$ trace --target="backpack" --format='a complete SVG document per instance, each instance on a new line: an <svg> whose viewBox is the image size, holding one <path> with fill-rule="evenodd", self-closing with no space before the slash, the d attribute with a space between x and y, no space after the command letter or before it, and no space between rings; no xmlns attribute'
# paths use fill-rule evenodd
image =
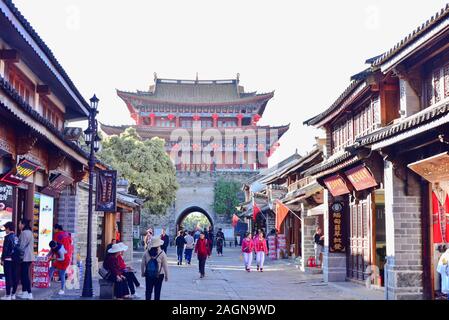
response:
<svg viewBox="0 0 449 320"><path fill-rule="evenodd" d="M150 259L147 263L145 272L145 276L151 279L155 279L159 277L161 269L159 266L157 259L162 252L161 252L155 257L150 257Z"/></svg>
<svg viewBox="0 0 449 320"><path fill-rule="evenodd" d="M21 249L20 246L19 240L15 234L13 238L14 244L12 252L12 259L15 261L22 261L24 257L24 250Z"/></svg>

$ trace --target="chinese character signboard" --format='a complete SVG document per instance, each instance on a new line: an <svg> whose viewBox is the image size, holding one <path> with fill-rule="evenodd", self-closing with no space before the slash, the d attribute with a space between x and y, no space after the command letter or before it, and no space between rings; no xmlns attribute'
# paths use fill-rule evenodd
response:
<svg viewBox="0 0 449 320"><path fill-rule="evenodd" d="M346 184L344 179L339 175L338 174L325 179L324 178L324 182L327 188L331 194L335 197L346 194L350 193L350 192Z"/></svg>
<svg viewBox="0 0 449 320"><path fill-rule="evenodd" d="M36 172L39 168L40 167L27 160L22 160L15 168L0 178L0 181L3 182L14 185L18 185Z"/></svg>
<svg viewBox="0 0 449 320"><path fill-rule="evenodd" d="M361 191L369 188L377 186L377 183L372 175L369 171L363 164L345 172L346 175L348 179L357 191Z"/></svg>
<svg viewBox="0 0 449 320"><path fill-rule="evenodd" d="M344 223L344 207L343 203L339 202L334 202L329 209L329 251L335 253L340 253L345 252L344 235L345 228Z"/></svg>
<svg viewBox="0 0 449 320"><path fill-rule="evenodd" d="M0 225L3 225L8 222L14 220L12 219L13 207L13 187L8 185L2 184L0 182ZM3 248L4 237L6 236L6 231L0 231L0 255L1 255ZM4 278L0 280L0 289L4 289L5 285ZM0 274L3 275L4 273L3 266L0 265Z"/></svg>
<svg viewBox="0 0 449 320"><path fill-rule="evenodd" d="M96 201L96 211L111 212L116 212L116 191L117 171L113 171L101 170L97 175Z"/></svg>

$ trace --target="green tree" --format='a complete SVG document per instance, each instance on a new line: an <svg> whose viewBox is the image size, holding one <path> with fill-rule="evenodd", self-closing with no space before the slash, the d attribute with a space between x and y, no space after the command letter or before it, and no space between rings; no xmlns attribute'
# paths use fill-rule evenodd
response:
<svg viewBox="0 0 449 320"><path fill-rule="evenodd" d="M194 230L198 227L203 230L204 228L208 228L210 225L210 223L208 219L204 214L197 212L193 212L186 217L182 223L184 230L192 231Z"/></svg>
<svg viewBox="0 0 449 320"><path fill-rule="evenodd" d="M216 183L214 189L214 209L216 213L231 218L232 214L234 214L236 210L236 206L239 204L239 200L238 195L241 190L240 189L241 185L235 181L227 180L220 178Z"/></svg>
<svg viewBox="0 0 449 320"><path fill-rule="evenodd" d="M104 138L102 151L98 155L100 159L118 171L118 176L129 181L130 186L129 192L142 198L145 200L145 210L143 210L143 218L145 221L145 213L154 214L164 214L166 210L174 201L176 192L179 186L176 180L176 173L175 168L164 147L165 141L159 138L154 138L150 140L142 140L138 135L134 128L129 128L118 136L112 136Z"/></svg>

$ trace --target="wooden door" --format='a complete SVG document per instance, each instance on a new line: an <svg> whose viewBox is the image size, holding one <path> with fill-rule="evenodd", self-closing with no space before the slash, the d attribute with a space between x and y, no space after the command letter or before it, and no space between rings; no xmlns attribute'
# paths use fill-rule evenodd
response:
<svg viewBox="0 0 449 320"><path fill-rule="evenodd" d="M350 203L350 223L348 256L347 273L348 278L359 280L365 280L367 268L371 265L371 244L370 228L371 214L372 212L370 195L365 199L361 200L357 203Z"/></svg>

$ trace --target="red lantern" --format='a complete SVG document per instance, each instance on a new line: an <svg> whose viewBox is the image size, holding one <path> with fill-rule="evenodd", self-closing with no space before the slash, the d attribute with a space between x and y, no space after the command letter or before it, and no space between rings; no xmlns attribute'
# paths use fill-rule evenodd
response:
<svg viewBox="0 0 449 320"><path fill-rule="evenodd" d="M219 116L217 115L219 114L213 114L212 117L214 120L217 120Z"/></svg>
<svg viewBox="0 0 449 320"><path fill-rule="evenodd" d="M259 114L256 114L254 117L254 122L256 123L260 121L261 117Z"/></svg>
<svg viewBox="0 0 449 320"><path fill-rule="evenodd" d="M200 116L196 115L193 117L194 122L195 121L199 121L200 120Z"/></svg>
<svg viewBox="0 0 449 320"><path fill-rule="evenodd" d="M241 120L242 118L243 120L243 115L242 114L238 114L237 117L237 119Z"/></svg>
<svg viewBox="0 0 449 320"><path fill-rule="evenodd" d="M167 118L171 121L176 117L172 114L169 114Z"/></svg>
<svg viewBox="0 0 449 320"><path fill-rule="evenodd" d="M150 113L150 118L155 118L155 114L153 112L151 115Z"/></svg>

